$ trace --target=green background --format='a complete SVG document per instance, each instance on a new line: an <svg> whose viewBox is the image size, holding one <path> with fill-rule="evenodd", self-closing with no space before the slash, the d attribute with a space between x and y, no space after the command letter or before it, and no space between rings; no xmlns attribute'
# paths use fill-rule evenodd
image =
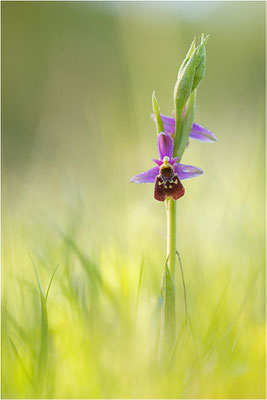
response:
<svg viewBox="0 0 267 400"><path fill-rule="evenodd" d="M264 56L265 2L2 2L2 398L264 398L264 223L265 219ZM165 261L166 234L164 205L153 198L153 184L137 185L128 183L132 176L153 166L151 159L157 157L156 130L151 117L151 94L155 90L162 112L170 116L173 110L173 91L178 69L194 36L208 33L206 76L198 89L196 122L213 131L219 142L207 144L191 140L182 162L201 167L205 171L201 177L184 181L186 193L178 202L178 249L182 257L193 336L189 329L183 329L184 303L180 275L177 270L177 334L181 333L170 367L163 372L158 366L159 298L161 277ZM42 318L38 288L32 263L36 268L44 292L55 267L59 263L47 300L48 336L42 335ZM42 346L46 347L44 367L40 367ZM140 291L138 291L141 265L143 265Z"/></svg>

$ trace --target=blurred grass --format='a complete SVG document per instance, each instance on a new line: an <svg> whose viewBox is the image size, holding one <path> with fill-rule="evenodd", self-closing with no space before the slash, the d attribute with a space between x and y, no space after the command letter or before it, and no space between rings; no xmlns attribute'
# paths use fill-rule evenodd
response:
<svg viewBox="0 0 267 400"><path fill-rule="evenodd" d="M14 2L2 4L2 186L3 190L2 293L2 398L264 398L265 349L264 306L264 186L264 7L264 3L241 2L99 3ZM161 109L166 114L172 112L172 91L178 67L193 36L203 31L211 35L207 49L207 74L198 92L196 121L212 130L220 140L217 144L208 145L191 141L183 162L201 167L206 172L200 178L185 182L186 194L178 203L178 245L183 263L193 338L188 329L182 329L184 321L184 303L181 279L177 272L177 309L179 341L169 369L163 372L158 366L159 298L161 276L165 259L165 207L152 199L153 185L130 185L129 178L151 166L151 159L157 155L154 125L150 119L152 90L156 90ZM59 264L46 301L48 323L46 365L40 376L40 362L42 319L40 294L29 253L36 268L42 289L45 294L56 265Z"/></svg>

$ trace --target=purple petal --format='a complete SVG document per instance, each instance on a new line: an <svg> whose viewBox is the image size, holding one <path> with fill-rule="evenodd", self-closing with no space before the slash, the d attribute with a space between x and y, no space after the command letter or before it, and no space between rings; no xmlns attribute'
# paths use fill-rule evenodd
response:
<svg viewBox="0 0 267 400"><path fill-rule="evenodd" d="M169 134L174 134L175 132L175 118L169 117L163 114L160 114L162 122L164 127L164 131ZM156 121L155 114L151 114L152 119L155 121Z"/></svg>
<svg viewBox="0 0 267 400"><path fill-rule="evenodd" d="M213 142L217 141L217 139L215 135L209 130L195 123L193 123L192 129L190 135L191 138L205 142Z"/></svg>
<svg viewBox="0 0 267 400"><path fill-rule="evenodd" d="M178 161L179 157L175 157L168 162L172 165L173 165Z"/></svg>
<svg viewBox="0 0 267 400"><path fill-rule="evenodd" d="M175 118L169 117L162 114L159 115L161 115L161 119L164 127L165 132L170 134L174 134L175 132Z"/></svg>
<svg viewBox="0 0 267 400"><path fill-rule="evenodd" d="M139 174L131 178L130 182L139 183L154 183L157 175L159 174L159 168L158 166Z"/></svg>
<svg viewBox="0 0 267 400"><path fill-rule="evenodd" d="M163 160L164 156L168 156L170 158L172 157L174 145L174 142L171 136L162 132L158 135L158 148L160 159Z"/></svg>
<svg viewBox="0 0 267 400"><path fill-rule="evenodd" d="M156 159L152 159L153 163L154 162L159 166L161 166L163 163L163 161Z"/></svg>
<svg viewBox="0 0 267 400"><path fill-rule="evenodd" d="M177 173L180 180L196 177L204 173L203 172L201 169L190 165L186 165L177 163L174 166L174 172Z"/></svg>

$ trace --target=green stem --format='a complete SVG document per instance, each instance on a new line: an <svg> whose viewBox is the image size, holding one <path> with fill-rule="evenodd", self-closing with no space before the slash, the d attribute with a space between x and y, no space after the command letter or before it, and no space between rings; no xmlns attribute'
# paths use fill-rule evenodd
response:
<svg viewBox="0 0 267 400"><path fill-rule="evenodd" d="M175 343L176 326L175 317L175 274L176 252L176 201L170 199L166 199L167 221L167 256L162 282L161 292L163 300L163 304L161 314L161 323L160 346L160 359L161 363L165 363L169 358Z"/></svg>
<svg viewBox="0 0 267 400"><path fill-rule="evenodd" d="M176 252L176 201L172 199L167 199L166 201L167 217L167 257L169 257L169 261L168 263L170 272L173 278L175 279L175 274Z"/></svg>

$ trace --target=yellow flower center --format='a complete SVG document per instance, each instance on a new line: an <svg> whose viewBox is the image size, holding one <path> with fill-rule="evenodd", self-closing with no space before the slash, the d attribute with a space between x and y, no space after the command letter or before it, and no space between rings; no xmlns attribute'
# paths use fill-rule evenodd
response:
<svg viewBox="0 0 267 400"><path fill-rule="evenodd" d="M169 179L173 174L173 167L169 162L169 157L167 156L166 155L163 159L163 163L160 168L160 173L164 178Z"/></svg>

